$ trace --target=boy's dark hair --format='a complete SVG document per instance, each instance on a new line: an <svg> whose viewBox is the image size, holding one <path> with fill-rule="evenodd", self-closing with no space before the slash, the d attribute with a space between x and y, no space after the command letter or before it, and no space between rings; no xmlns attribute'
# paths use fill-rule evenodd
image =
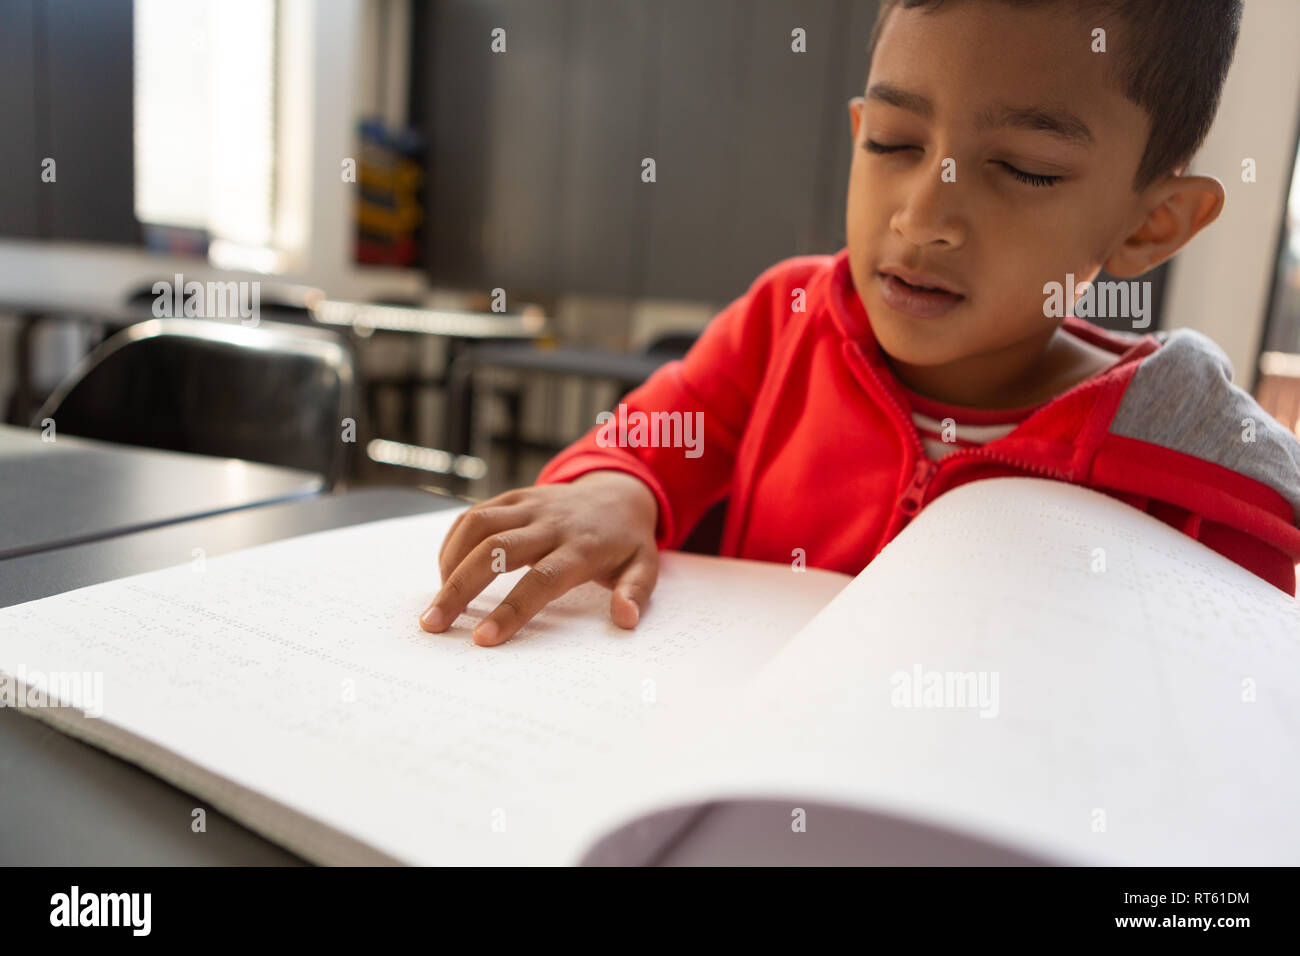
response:
<svg viewBox="0 0 1300 956"><path fill-rule="evenodd" d="M1134 189L1139 191L1165 174L1185 166L1202 144L1215 116L1223 83L1233 57L1242 9L1242 0L1190 0L1176 3L1169 0L999 0L1019 7L1060 1L1107 19L1115 18L1128 29L1116 75L1122 94L1147 112L1151 126L1146 147L1135 178ZM887 15L896 7L938 9L946 0L882 0L869 45L873 54Z"/></svg>

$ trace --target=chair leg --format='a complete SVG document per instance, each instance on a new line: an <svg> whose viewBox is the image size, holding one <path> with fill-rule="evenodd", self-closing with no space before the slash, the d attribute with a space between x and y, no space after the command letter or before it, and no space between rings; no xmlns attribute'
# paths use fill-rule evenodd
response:
<svg viewBox="0 0 1300 956"><path fill-rule="evenodd" d="M473 351L465 350L453 359L450 354L447 374L446 403L444 422L444 443L447 450L456 455L470 454L472 441L474 384L473 379Z"/></svg>
<svg viewBox="0 0 1300 956"><path fill-rule="evenodd" d="M522 425L521 421L523 389L509 391L504 394L509 418L509 443L507 451L507 478L511 487L516 487L519 482L521 459Z"/></svg>
<svg viewBox="0 0 1300 956"><path fill-rule="evenodd" d="M39 315L27 313L18 317L20 325L15 346L15 388L10 400L8 420L10 424L27 427L33 424L30 419L36 410L32 352L34 326L40 319Z"/></svg>

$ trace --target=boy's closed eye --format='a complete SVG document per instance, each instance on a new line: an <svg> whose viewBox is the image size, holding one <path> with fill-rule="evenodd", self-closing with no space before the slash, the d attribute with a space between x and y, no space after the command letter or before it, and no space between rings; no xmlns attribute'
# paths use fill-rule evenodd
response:
<svg viewBox="0 0 1300 956"><path fill-rule="evenodd" d="M1036 173L1023 169L1004 160L992 160L996 164L1020 181L1036 187L1047 187L1055 185L1065 178L1063 175ZM921 147L902 143L886 143L868 138L863 145L868 152L885 155L898 153L909 150L923 151Z"/></svg>

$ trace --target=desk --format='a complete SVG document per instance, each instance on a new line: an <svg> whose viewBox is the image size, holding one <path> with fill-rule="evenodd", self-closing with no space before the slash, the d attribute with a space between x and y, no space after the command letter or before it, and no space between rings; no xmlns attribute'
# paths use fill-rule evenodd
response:
<svg viewBox="0 0 1300 956"><path fill-rule="evenodd" d="M322 477L311 473L243 461L124 446L61 435L52 442L42 441L40 431L0 425L0 559L7 558L241 508L316 495L322 487Z"/></svg>
<svg viewBox="0 0 1300 956"><path fill-rule="evenodd" d="M443 374L431 377L415 372L405 375L384 377L372 375L366 379L366 387L372 396L376 389L394 386L402 397L402 441L417 444L414 416L416 389L426 387L440 388L446 395L442 442L455 458L466 453L471 422L469 409L458 405L452 370L461 360L472 343L533 341L546 335L547 323L542 315L529 312L516 314L480 313L323 300L312 304L311 317L322 325L349 327L359 336L367 337L376 331L440 337L445 340L447 349ZM374 418L374 397L368 403Z"/></svg>
<svg viewBox="0 0 1300 956"><path fill-rule="evenodd" d="M15 350L15 388L8 420L15 424L25 425L39 406L37 391L32 379L32 344L34 329L43 318L54 315L74 317L79 320L101 323L113 331L152 317L146 308L113 302L72 299L64 297L37 301L0 300L0 315L13 316L19 324Z"/></svg>
<svg viewBox="0 0 1300 956"><path fill-rule="evenodd" d="M203 803L135 766L56 731L41 722L6 708L0 712L0 864L63 865L297 865L304 861L208 807L205 834L190 830L191 811ZM200 547L210 556L314 531L459 506L460 500L407 489L384 489L321 497L239 511L0 561L0 607L16 604L108 580L188 562L193 548Z"/></svg>
<svg viewBox="0 0 1300 956"><path fill-rule="evenodd" d="M482 368L494 368L566 378L614 382L623 395L641 384L667 362L682 358L682 352L652 352L640 354L617 353L595 348L571 347L543 349L521 344L478 345L459 358L449 372L449 407L460 407L459 430L453 433L447 445L453 453L467 454L471 451L475 377ZM520 482L520 451L525 449L553 454L567 445L525 441L521 433L522 392L505 392L509 430L505 436L489 436L489 443L504 442L508 449L506 482L511 488Z"/></svg>

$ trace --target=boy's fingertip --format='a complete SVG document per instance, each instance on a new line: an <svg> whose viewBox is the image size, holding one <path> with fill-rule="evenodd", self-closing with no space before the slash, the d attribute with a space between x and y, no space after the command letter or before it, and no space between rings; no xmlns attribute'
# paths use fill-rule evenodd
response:
<svg viewBox="0 0 1300 956"><path fill-rule="evenodd" d="M493 620L483 620L474 630L473 635L475 642L481 645L490 645L495 643L500 630L498 625Z"/></svg>
<svg viewBox="0 0 1300 956"><path fill-rule="evenodd" d="M631 606L632 612L632 619L630 627L635 627L639 621L640 611L639 605L631 596L624 592L622 596L627 605Z"/></svg>
<svg viewBox="0 0 1300 956"><path fill-rule="evenodd" d="M432 605L424 611L420 618L420 623L425 630L431 631L435 631L444 625L444 614L436 605Z"/></svg>

